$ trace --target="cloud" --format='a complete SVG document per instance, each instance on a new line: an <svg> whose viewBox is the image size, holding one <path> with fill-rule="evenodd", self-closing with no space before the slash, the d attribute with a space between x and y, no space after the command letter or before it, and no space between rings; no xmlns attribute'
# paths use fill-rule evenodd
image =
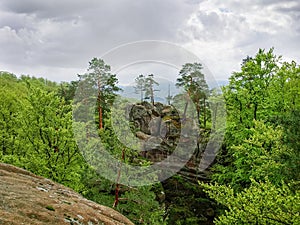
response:
<svg viewBox="0 0 300 225"><path fill-rule="evenodd" d="M129 0L112 1L108 0L81 0L77 1L69 0L40 1L35 0L2 0L0 4L0 70L7 70L19 74L41 75L54 80L67 80L76 79L76 74L85 70L91 57L99 57L112 48L125 43L134 41L154 39L173 42L185 47L198 56L210 68L217 79L226 79L232 71L238 69L242 59L248 55L254 55L258 48L269 48L274 46L276 51L290 59L299 60L298 50L300 41L299 8L299 1L293 0L282 1L276 0L247 0L243 1L231 0L226 1L168 0L153 0L149 1Z"/></svg>
<svg viewBox="0 0 300 225"><path fill-rule="evenodd" d="M276 51L280 55L287 56L286 59L294 59L299 61L299 56L298 52L300 40L297 18L299 20L299 9L300 5L298 1L287 1L283 3L280 1L235 1L233 0L224 2L225 1L205 1L199 4L198 10L192 14L186 25L181 31L183 39L187 48L195 51L200 58L204 60L215 75L218 80L229 76L233 70L238 70L242 59L249 55L254 55L260 47L268 49L274 46Z"/></svg>
<svg viewBox="0 0 300 225"><path fill-rule="evenodd" d="M176 37L177 29L182 26L193 10L194 3L188 3L178 0L171 0L161 1L157 0L149 1L139 1L125 0L121 1L97 0L79 1L63 0L49 1L25 0L21 2L16 0L3 0L0 4L0 32L1 36L0 43L3 54L0 55L0 60L1 64L14 71L15 63L24 65L24 69L31 67L33 72L35 66L55 67L66 70L66 76L71 76L67 70L73 68L86 66L88 61L93 57L99 57L105 52L114 47L123 43L146 39L158 39L163 40L176 41ZM45 76L54 76L45 70Z"/></svg>
<svg viewBox="0 0 300 225"><path fill-rule="evenodd" d="M80 1L65 0L61 1L57 0L49 1L25 0L21 3L17 0L3 0L1 3L1 8L7 11L12 12L18 14L35 14L39 19L46 18L62 18L67 17L71 15L75 15L83 11L97 7L99 7L98 1L94 0Z"/></svg>

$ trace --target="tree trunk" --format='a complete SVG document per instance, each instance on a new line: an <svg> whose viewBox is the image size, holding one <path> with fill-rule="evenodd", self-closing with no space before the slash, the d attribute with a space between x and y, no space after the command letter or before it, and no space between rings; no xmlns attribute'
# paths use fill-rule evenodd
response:
<svg viewBox="0 0 300 225"><path fill-rule="evenodd" d="M153 88L151 85L151 102L154 107L154 93ZM152 85L152 83L150 84Z"/></svg>
<svg viewBox="0 0 300 225"><path fill-rule="evenodd" d="M99 129L103 129L103 118L102 107L99 105L98 111L99 115Z"/></svg>
<svg viewBox="0 0 300 225"><path fill-rule="evenodd" d="M254 105L254 120L258 119L257 118L257 113L258 105L256 102Z"/></svg>
<svg viewBox="0 0 300 225"><path fill-rule="evenodd" d="M98 119L99 125L99 129L103 129L103 111L101 105L101 93L99 89L99 91L97 100L98 108L98 114L99 118Z"/></svg>
<svg viewBox="0 0 300 225"><path fill-rule="evenodd" d="M200 128L201 126L200 113L200 107L197 103L197 108L196 106L197 112L197 117L199 125Z"/></svg>
<svg viewBox="0 0 300 225"><path fill-rule="evenodd" d="M204 128L206 128L206 100L205 102L206 98L204 96L204 104L203 108L204 122Z"/></svg>
<svg viewBox="0 0 300 225"><path fill-rule="evenodd" d="M243 123L242 114L243 109L241 101L239 101L239 105L240 117L240 123L242 124Z"/></svg>
<svg viewBox="0 0 300 225"><path fill-rule="evenodd" d="M186 118L186 114L188 106L188 102L186 102L183 115L182 117L184 117L181 119L185 120Z"/></svg>
<svg viewBox="0 0 300 225"><path fill-rule="evenodd" d="M212 130L215 130L216 124L217 115L218 111L218 103L216 103L215 110L213 112L213 118L212 122L213 122L212 126Z"/></svg>
<svg viewBox="0 0 300 225"><path fill-rule="evenodd" d="M121 174L122 164L125 159L125 151L123 148L122 153L122 158L120 163L120 167L118 171L116 183L115 196L115 200L113 204L113 208L117 207L117 206L119 202L119 196L120 186L120 182L119 184Z"/></svg>
<svg viewBox="0 0 300 225"><path fill-rule="evenodd" d="M98 100L97 98L98 103L98 107L99 123L99 129L103 129L103 114L101 104L101 85L100 80L99 78L97 82L98 88Z"/></svg>
<svg viewBox="0 0 300 225"><path fill-rule="evenodd" d="M199 154L200 156L200 145L199 140L200 140L199 136L200 138L200 134L198 131L197 138L197 148L196 155L196 159L197 161ZM200 114L200 107L197 103L196 112L197 110L197 117L199 125L199 129L201 127Z"/></svg>

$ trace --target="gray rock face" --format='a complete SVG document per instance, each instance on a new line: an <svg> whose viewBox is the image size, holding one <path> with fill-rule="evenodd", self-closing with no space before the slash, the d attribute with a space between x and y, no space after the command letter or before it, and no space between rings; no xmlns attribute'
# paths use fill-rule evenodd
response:
<svg viewBox="0 0 300 225"><path fill-rule="evenodd" d="M157 103L153 106L147 102L143 102L132 106L129 115L129 119L134 125L137 131L136 134L137 137L145 142L144 147L144 151L143 156L150 159L160 159L164 158L173 151L180 137L181 127L180 118L175 108L171 106L165 106L161 103ZM161 156L157 156L158 153Z"/></svg>
<svg viewBox="0 0 300 225"><path fill-rule="evenodd" d="M183 122L186 124L182 127L182 122L179 114L175 107L173 106L157 103L153 106L147 102L143 102L131 106L129 115L129 119L134 125L137 132L134 134L144 143L141 155L153 162L159 162L167 158L171 154L172 154L178 145L181 145L183 150L176 155L179 161L181 156L187 157L183 151L191 146L190 139L190 129L194 126L191 121L187 120ZM198 145L199 149L195 148L195 152L189 156L190 159L186 165L178 172L188 179L195 179L200 178L202 179L206 177L204 173L198 171L198 167L206 141L205 136L208 135L206 131L201 129L198 135ZM190 123L190 125L185 125Z"/></svg>

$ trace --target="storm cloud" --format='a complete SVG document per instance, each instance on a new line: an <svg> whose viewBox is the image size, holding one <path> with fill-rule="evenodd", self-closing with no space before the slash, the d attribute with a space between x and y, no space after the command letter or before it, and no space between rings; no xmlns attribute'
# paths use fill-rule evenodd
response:
<svg viewBox="0 0 300 225"><path fill-rule="evenodd" d="M156 0L147 1L129 0L114 1L104 0L88 0L82 1L61 0L49 1L27 0L2 0L0 4L0 70L4 70L19 74L28 74L36 76L42 76L55 81L76 79L76 75L85 71L89 60L93 57L99 57L112 48L130 42L144 40L161 40L175 43L186 48L198 56L210 69L219 81L228 78L232 71L238 69L242 58L255 54L259 48L269 48L274 46L276 53L284 55L288 60L293 59L299 61L300 27L298 23L300 6L298 1L277 1L271 0L257 1L237 1L233 0L227 1L166 0L162 1Z"/></svg>

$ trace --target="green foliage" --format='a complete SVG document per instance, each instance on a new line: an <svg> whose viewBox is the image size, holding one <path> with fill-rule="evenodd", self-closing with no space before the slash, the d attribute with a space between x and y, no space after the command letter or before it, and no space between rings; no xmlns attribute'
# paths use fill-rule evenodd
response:
<svg viewBox="0 0 300 225"><path fill-rule="evenodd" d="M135 87L135 92L136 94L140 94L140 100L142 103L144 99L145 85L145 76L141 74L135 79L135 81L136 85L135 85L134 89Z"/></svg>
<svg viewBox="0 0 300 225"><path fill-rule="evenodd" d="M199 63L186 63L182 68L179 73L179 77L180 76L177 80L176 86L179 87L183 87L185 91L186 91L193 102L195 104L197 112L197 116L199 120L200 126L201 124L204 128L206 127L207 117L207 101L209 93L209 89L207 84L203 73L202 72L203 66ZM203 113L203 123L201 122L200 117Z"/></svg>
<svg viewBox="0 0 300 225"><path fill-rule="evenodd" d="M163 220L164 208L160 205L156 199L156 195L153 191L151 186L147 186L138 188L133 188L121 185L119 195L120 195L119 204L115 209L117 210L130 219L136 224L166 224ZM90 168L86 168L84 172L85 176L82 181L85 185L81 192L83 196L100 204L112 207L114 202L115 196L115 191L116 185L115 183L101 177L93 170Z"/></svg>
<svg viewBox="0 0 300 225"><path fill-rule="evenodd" d="M3 96L0 101L1 107L0 125L1 134L0 138L1 146L1 161L25 168L34 173L40 175L47 177L76 189L80 189L81 170L83 160L74 141L71 127L72 123L71 106L66 104L63 100L56 96L56 92L49 92L41 89L36 85L32 85L31 78L27 77L25 83L21 80L4 77L1 76L1 87L0 91Z"/></svg>
<svg viewBox="0 0 300 225"><path fill-rule="evenodd" d="M274 78L274 81L270 89L271 94L272 93L269 101L272 108L272 112L270 109L270 116L269 121L272 123L277 124L283 127L284 133L284 138L286 145L293 149L294 153L294 157L289 160L289 168L294 171L295 178L300 179L300 165L299 160L300 156L300 152L299 148L300 144L300 122L299 118L300 114L300 67L294 61L290 63L284 62L282 66Z"/></svg>
<svg viewBox="0 0 300 225"><path fill-rule="evenodd" d="M240 144L245 138L249 138L249 129L253 127L255 120L268 120L272 114L272 102L270 99L273 95L273 91L270 91L273 86L275 75L277 74L281 57L277 57L273 52L273 48L266 52L260 48L258 52L253 59L249 57L243 61L240 72L234 72L229 79L229 85L223 88L224 97L226 101L226 105L228 118L228 126L226 136L227 145Z"/></svg>
<svg viewBox="0 0 300 225"><path fill-rule="evenodd" d="M101 96L101 99L99 99L99 104L103 107L106 103L110 103L109 104L113 102L115 96L115 92L119 91L121 89L115 85L119 82L118 81L116 77L116 75L111 73L111 69L109 65L105 64L105 63L102 59L94 58L89 62L88 72L82 75L78 75L79 78L81 83L86 83L85 90L83 91L88 91L92 89L96 90L99 95L100 92Z"/></svg>
<svg viewBox="0 0 300 225"><path fill-rule="evenodd" d="M59 96L64 98L66 102L71 103L72 100L74 99L76 91L78 87L79 81L71 81L70 83L66 82L62 82L58 90L58 94Z"/></svg>
<svg viewBox="0 0 300 225"><path fill-rule="evenodd" d="M287 185L282 183L281 187L277 187L267 180L264 182L257 182L253 179L251 179L251 184L249 188L237 193L230 186L220 185L201 184L210 197L214 199L220 204L226 207L225 213L215 220L215 224L219 225L224 224L224 225L237 224L254 224L267 225L272 224L276 225L285 224L300 224L300 191L298 190L294 191L293 185Z"/></svg>
<svg viewBox="0 0 300 225"><path fill-rule="evenodd" d="M0 78L0 96L1 94L0 105L1 110L0 113L0 149L3 156L10 155L14 154L14 152L18 151L21 145L18 135L20 131L21 125L20 126L21 121L20 117L22 109L26 103L25 102L27 90L25 86L21 83L17 83L17 79L14 75L2 72Z"/></svg>
<svg viewBox="0 0 300 225"><path fill-rule="evenodd" d="M155 90L154 87L159 85L159 83L155 81L154 76L153 74L148 74L150 75L145 76L141 74L135 80L136 86L133 88L135 88L135 92L136 94L140 94L141 98L141 102L145 99L150 99L150 101L154 106L154 92L159 90Z"/></svg>
<svg viewBox="0 0 300 225"><path fill-rule="evenodd" d="M84 74L78 76L80 80L78 89L79 89L77 96L77 101L82 102L88 100L92 100L94 99L97 106L96 113L97 111L97 123L99 124L99 128L102 129L103 127L103 118L108 117L110 107L114 100L116 96L115 92L122 90L117 86L118 80L115 75L110 72L111 69L102 59L94 58L89 62L88 72Z"/></svg>
<svg viewBox="0 0 300 225"><path fill-rule="evenodd" d="M39 88L47 92L55 92L55 94L58 90L59 86L56 82L51 81L41 77L40 78L32 77L28 75L21 75L19 79L18 78L18 82L26 84L28 86L35 88Z"/></svg>
<svg viewBox="0 0 300 225"><path fill-rule="evenodd" d="M280 184L282 180L291 180L293 177L293 173L287 167L287 159L293 157L293 151L283 144L283 132L281 128L274 128L266 125L262 122L258 122L254 122L255 128L252 128L248 131L251 133L249 138L239 145L233 145L229 150L228 154L232 156L232 163L230 166L216 165L214 169L220 172L213 174L213 179L218 182L228 184L239 189L246 187L250 184L250 177L251 177L257 180L263 180L266 176L275 184Z"/></svg>
<svg viewBox="0 0 300 225"><path fill-rule="evenodd" d="M80 181L80 162L83 160L80 154L74 139L73 140L71 106L66 104L63 100L55 96L54 92L47 93L39 89L30 90L28 98L29 105L24 110L24 114L22 118L23 124L23 132L22 136L24 140L26 148L33 150L30 154L33 159L39 159L27 161L25 167L30 170L33 170L39 174L50 178L56 181L64 184L68 184L68 186L79 185Z"/></svg>
<svg viewBox="0 0 300 225"><path fill-rule="evenodd" d="M146 224L150 225L155 224L167 224L163 220L164 211L163 207L161 207L156 199L155 193L151 190L152 186L143 186L145 187L140 187L126 192L121 196L120 203L118 206L118 210L123 214L128 216L135 224Z"/></svg>
<svg viewBox="0 0 300 225"><path fill-rule="evenodd" d="M94 125L94 121L86 121L84 117L86 113L86 107L95 107L94 104L86 104L86 98L91 101L91 97L85 93L82 94L75 106L74 115L78 115L78 119L74 124L79 135L79 145L86 160L93 166L85 171L86 176L83 180L84 186L81 193L86 197L101 204L111 207L114 205L116 192L118 189L118 203L116 209L132 220L136 224L163 224L162 217L164 209L155 199L155 193L151 191L151 187L134 188L125 186L119 183L118 172L122 178L127 179L123 174L126 172L125 164L142 167L151 164L139 156L139 143L135 140L137 139L131 132L131 126L125 117L125 111L128 107L129 102L123 100L114 95L114 105L102 105L104 108L109 106L109 113L105 114L103 120L104 124L103 129L91 129ZM109 180L99 177L95 172L101 172L105 164L105 177L110 179ZM83 88L88 80L95 77L87 77L79 88ZM120 163L119 171L116 167L116 158ZM87 109L88 112L94 112L93 109ZM91 93L98 94L97 89L95 93L92 89ZM108 157L113 157L110 161ZM103 91L100 96L103 97ZM142 183L143 176L140 180ZM103 102L107 104L107 100Z"/></svg>
<svg viewBox="0 0 300 225"><path fill-rule="evenodd" d="M287 180L294 179L299 179L299 164L297 158L299 158L299 117L297 117L300 107L300 97L299 93L300 87L299 67L295 62L289 63L284 62L280 67L281 57L275 56L272 48L267 52L260 49L254 58L249 57L242 63L241 72L236 72L231 76L229 85L223 89L225 99L227 108L227 129L223 151L223 156L219 157L218 161L221 165L216 166L218 172L214 176L217 182L234 184L241 187L249 182L249 177L253 176L259 179L267 174L272 174L276 173L271 180L278 183L283 177ZM269 124L263 127L263 123ZM284 166L289 169L283 169ZM274 178L281 175L281 177Z"/></svg>
<svg viewBox="0 0 300 225"><path fill-rule="evenodd" d="M89 140L89 144L86 144L85 159L93 160L92 156L95 154L90 147L101 139L101 148L102 148L117 159L120 159L123 164L127 164L139 166L146 166L150 163L138 156L138 151L134 149L136 143L130 139L132 138L137 139L129 136L130 128L122 116L123 111L118 109L126 106L126 102L118 102L118 108L113 110L115 120L106 117L104 129L99 130L99 137L90 136ZM129 187L119 184L120 188L119 195L119 203L115 209L122 213L130 219L136 224L164 224L163 219L164 209L155 198L155 193L151 190L152 186L136 188ZM98 176L95 171L93 172L90 170L84 172L86 175L83 181L85 184L82 194L86 197L103 205L112 207L115 199L116 186L118 182L117 173L114 169L116 165L112 164L111 168L107 168L105 172L111 174L110 179L115 179L115 182L107 180ZM98 165L103 163L98 156L94 164ZM120 140L120 136L124 136L123 143ZM122 168L120 171L121 177L124 172ZM122 158L123 150L125 154L123 160ZM139 182L142 182L143 177L141 177ZM126 147L127 145L133 148ZM106 161L105 163L111 163Z"/></svg>
<svg viewBox="0 0 300 225"><path fill-rule="evenodd" d="M117 173L123 174L122 169L116 172L114 164L108 169L114 182L104 179L94 167L87 164L82 156L101 162L105 157L97 157L93 151L80 152L73 136L73 128L79 129L81 136L78 141L84 148L99 147L97 139L101 138L102 146L110 154L125 164L145 168L152 163L141 157L138 150L140 144L132 133L135 128L124 117L129 102L119 101L116 94L118 90L116 75L111 74L110 67L102 59L94 58L90 61L87 73L79 76L80 81L64 82L60 84L43 79L23 75L19 78L9 72L0 72L0 161L16 165L71 187L86 197L101 204L112 207L115 199L115 191L119 188L119 202L116 209L128 217L136 224L167 224L165 217L169 215L169 224L196 224L209 223L206 210L197 206L204 205L214 212L214 208L201 189L180 178L163 184L165 189L159 184L158 191L152 186L135 188L118 184ZM177 87L183 87L195 105L201 126L215 130L222 122L219 115L226 113L219 103L225 98L228 114L225 140L220 153L212 170L212 179L219 184L200 184L204 189L219 205L220 216L215 220L215 224L300 224L300 195L299 191L300 169L300 119L300 66L295 62L282 62L281 57L275 56L273 48L268 51L260 49L255 56L244 59L239 72L234 72L229 80L229 85L223 88L223 96L215 89L210 94L202 72L202 65L198 63L187 63L181 69L177 83ZM158 85L152 75L145 76L141 75L136 79L136 91L141 94L141 100L147 97L154 103L154 85ZM186 110L183 115L193 110L188 107L187 95L180 94L174 97L174 102ZM90 134L90 128L95 127L95 123L99 125L95 134ZM77 110L79 121L73 123L72 117ZM89 112L93 115L94 121L87 121L86 116ZM165 200L157 199L161 192L166 198L173 198ZM72 115L72 103L76 92L76 97ZM208 103L211 108L211 116L208 111ZM113 103L119 105L115 109ZM204 130L209 133L209 129Z"/></svg>
<svg viewBox="0 0 300 225"><path fill-rule="evenodd" d="M209 195L221 205L221 210L224 206L227 210L216 219L216 224L299 224L299 175L300 171L299 162L299 129L300 89L299 66L294 62L289 63L285 62L281 63L281 57L275 56L272 48L267 52L260 49L254 58L249 57L243 61L241 72L233 73L228 86L223 88L224 96L226 100L228 118L226 135L222 153L218 158L218 163L213 168L214 173L212 179L220 184L202 184Z"/></svg>
<svg viewBox="0 0 300 225"><path fill-rule="evenodd" d="M86 197L99 203L110 207L114 204L116 184L99 176L95 170L86 163L80 152L73 136L72 101L78 82L64 83L60 85L46 80L23 76L19 79L11 73L1 72L0 77L0 92L1 96L0 103L1 108L0 115L0 161L24 168L36 174L49 178L72 188ZM156 196L151 187L133 188L121 185L120 196L120 202L116 209L124 214L138 224L164 224L163 218L164 208L156 200ZM126 136L124 129L120 129L120 133L115 133L111 119L107 113L105 117L105 129L99 130L99 135L106 149L117 158L121 158L123 149L127 152L123 162L134 165L150 165L147 161L138 157L138 151L127 148L118 140L119 135ZM104 108L109 108L108 106L115 96L113 92L120 89L113 87L117 79L109 73L109 66L105 65L103 61L94 58L90 63L89 74L81 78L93 85L98 84L98 77L103 82L100 86ZM121 118L123 111L114 111L117 118L115 126L127 126ZM77 125L84 127L84 136L86 131L85 126L95 126L90 121L85 125L84 121ZM47 210L54 210L52 206L47 206ZM121 108L128 103L120 102ZM99 136L89 137L96 140ZM101 72L105 72L105 76L101 76Z"/></svg>
<svg viewBox="0 0 300 225"><path fill-rule="evenodd" d="M233 113L236 120L247 127L252 127L253 120L258 120L265 119L266 114L268 113L267 109L266 100L268 97L269 92L267 91L273 79L274 75L278 69L278 63L281 57L274 56L273 49L271 49L267 52L261 49L260 48L255 57L244 61L241 68L241 72L234 72L232 76L229 79L230 83L224 90L227 102L227 106L229 110Z"/></svg>

